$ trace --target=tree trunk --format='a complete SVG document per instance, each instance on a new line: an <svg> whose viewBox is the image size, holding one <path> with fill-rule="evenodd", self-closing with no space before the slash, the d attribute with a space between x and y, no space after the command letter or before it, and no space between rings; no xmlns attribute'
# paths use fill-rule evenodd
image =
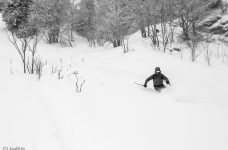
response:
<svg viewBox="0 0 228 150"><path fill-rule="evenodd" d="M157 45L159 48L159 42L157 34L157 30L156 25L155 23L152 27L151 25L152 31L152 37L151 35L153 45Z"/></svg>
<svg viewBox="0 0 228 150"><path fill-rule="evenodd" d="M189 40L189 34L188 27L189 29L188 24L188 22L186 18L185 19L183 15L181 18L180 26L182 27L183 31L183 35L184 35L183 39L184 41Z"/></svg>
<svg viewBox="0 0 228 150"><path fill-rule="evenodd" d="M73 30L71 26L70 32L70 36L71 42L74 42L74 39Z"/></svg>
<svg viewBox="0 0 228 150"><path fill-rule="evenodd" d="M173 0L170 0L168 1L169 5L169 21L170 35L170 43L174 43L174 32L173 21L174 15L173 17L174 7L173 8L174 3Z"/></svg>
<svg viewBox="0 0 228 150"><path fill-rule="evenodd" d="M49 44L56 43L60 42L59 41L59 34L60 30L58 26L55 26L54 29L51 29L48 34L48 39L49 37L48 42Z"/></svg>
<svg viewBox="0 0 228 150"><path fill-rule="evenodd" d="M116 39L118 40L114 40L113 43L113 47L117 47L122 45L120 44L122 44L120 39Z"/></svg>
<svg viewBox="0 0 228 150"><path fill-rule="evenodd" d="M117 41L117 45L120 46L121 46L121 40L119 38Z"/></svg>
<svg viewBox="0 0 228 150"><path fill-rule="evenodd" d="M149 38L150 36L150 26L148 25L147 27L148 29L147 34Z"/></svg>
<svg viewBox="0 0 228 150"><path fill-rule="evenodd" d="M23 51L23 58L24 56L23 61L24 73L26 73L26 62L25 55L25 51Z"/></svg>
<svg viewBox="0 0 228 150"><path fill-rule="evenodd" d="M31 74L34 74L34 70L35 60L35 55L36 51L34 47L33 46L32 57L32 62L31 66L32 64L31 69L32 67L31 71ZM33 45L36 47L37 45L38 44Z"/></svg>
<svg viewBox="0 0 228 150"><path fill-rule="evenodd" d="M143 38L146 38L146 31L143 27L141 30L141 34Z"/></svg>
<svg viewBox="0 0 228 150"><path fill-rule="evenodd" d="M55 39L54 43L58 43L59 39L59 34L60 28L57 26L56 26L54 31Z"/></svg>
<svg viewBox="0 0 228 150"><path fill-rule="evenodd" d="M194 21L192 23L192 32L195 37L196 35L196 25Z"/></svg>
<svg viewBox="0 0 228 150"><path fill-rule="evenodd" d="M31 74L35 73L34 72L34 61L35 63L34 58L34 54L32 57L32 65Z"/></svg>
<svg viewBox="0 0 228 150"><path fill-rule="evenodd" d="M24 42L22 47L23 55L24 58L23 59L24 73L26 73L26 52L28 44L27 37L23 38Z"/></svg>
<svg viewBox="0 0 228 150"><path fill-rule="evenodd" d="M117 46L117 41L115 39L113 42L113 46L114 48L119 46Z"/></svg>
<svg viewBox="0 0 228 150"><path fill-rule="evenodd" d="M169 26L170 30L171 34L170 32L171 35L170 36L170 43L174 43L174 27L172 25L172 20L170 20L170 28Z"/></svg>

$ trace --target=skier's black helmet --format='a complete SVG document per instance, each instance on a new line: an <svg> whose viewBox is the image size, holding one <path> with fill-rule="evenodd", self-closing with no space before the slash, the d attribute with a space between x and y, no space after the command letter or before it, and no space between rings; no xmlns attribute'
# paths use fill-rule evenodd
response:
<svg viewBox="0 0 228 150"><path fill-rule="evenodd" d="M160 67L156 67L155 70L155 72L161 72Z"/></svg>

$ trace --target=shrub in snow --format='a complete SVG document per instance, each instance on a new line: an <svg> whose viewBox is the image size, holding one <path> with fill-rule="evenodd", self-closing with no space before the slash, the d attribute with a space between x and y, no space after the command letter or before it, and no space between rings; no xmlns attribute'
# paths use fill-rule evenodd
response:
<svg viewBox="0 0 228 150"><path fill-rule="evenodd" d="M64 76L63 74L62 76L63 67L61 65L61 68L57 69L58 77L58 79L62 79Z"/></svg>
<svg viewBox="0 0 228 150"><path fill-rule="evenodd" d="M43 60L39 57L36 57L35 62L35 71L38 76L39 81L42 75L42 71L44 64L42 61Z"/></svg>
<svg viewBox="0 0 228 150"><path fill-rule="evenodd" d="M75 71L73 73L68 76L68 77L72 75L75 75L76 79L76 92L81 92L82 90L82 86L83 86L85 82L85 78L84 80L83 77L78 78L78 73L79 72Z"/></svg>
<svg viewBox="0 0 228 150"><path fill-rule="evenodd" d="M55 74L57 71L58 66L56 65L54 64L56 63L52 63L50 70L51 68L51 75Z"/></svg>
<svg viewBox="0 0 228 150"><path fill-rule="evenodd" d="M83 56L81 59L81 62L84 62L85 60Z"/></svg>
<svg viewBox="0 0 228 150"><path fill-rule="evenodd" d="M28 57L28 61L26 65L27 67L28 72L31 74L33 74L35 69L34 70L36 62L35 57L35 56L37 52L37 46L38 42L42 39L42 36L35 35L37 36L34 36L32 41L33 41L28 47L31 53L31 62L30 62Z"/></svg>
<svg viewBox="0 0 228 150"><path fill-rule="evenodd" d="M29 74L33 74L31 73L35 71L35 67L31 64L34 64L34 60L33 62L30 62L29 56L26 64L27 71Z"/></svg>

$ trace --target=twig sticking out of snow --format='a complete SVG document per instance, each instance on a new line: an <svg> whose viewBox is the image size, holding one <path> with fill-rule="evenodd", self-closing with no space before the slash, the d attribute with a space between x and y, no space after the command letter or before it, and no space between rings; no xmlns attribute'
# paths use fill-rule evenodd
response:
<svg viewBox="0 0 228 150"><path fill-rule="evenodd" d="M39 81L42 75L42 69L44 65L44 63L43 63L41 58L37 57L35 61L35 69L37 76L38 74L38 77Z"/></svg>
<svg viewBox="0 0 228 150"><path fill-rule="evenodd" d="M85 82L85 79L84 81L83 77L78 78L78 72L76 71L75 70L72 74L68 75L68 77L72 75L75 75L76 79L76 92L81 92L82 91L82 87ZM80 81L79 83L80 79L82 79L82 80L81 84Z"/></svg>
<svg viewBox="0 0 228 150"><path fill-rule="evenodd" d="M11 66L10 71L11 69L11 74L13 74L12 67L12 58L10 61Z"/></svg>
<svg viewBox="0 0 228 150"><path fill-rule="evenodd" d="M84 62L84 57L82 57L81 60L81 62Z"/></svg>
<svg viewBox="0 0 228 150"><path fill-rule="evenodd" d="M58 79L62 79L64 76L65 75L61 75L62 70L63 72L63 67L62 67L57 70L58 74Z"/></svg>
<svg viewBox="0 0 228 150"><path fill-rule="evenodd" d="M57 70L58 66L53 63L52 62L51 71L51 75L55 74Z"/></svg>
<svg viewBox="0 0 228 150"><path fill-rule="evenodd" d="M105 82L103 82L100 87L102 87L104 83Z"/></svg>

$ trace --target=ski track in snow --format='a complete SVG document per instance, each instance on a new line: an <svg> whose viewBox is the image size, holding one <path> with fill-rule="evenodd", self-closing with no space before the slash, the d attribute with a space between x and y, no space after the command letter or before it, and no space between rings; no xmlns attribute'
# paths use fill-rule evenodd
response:
<svg viewBox="0 0 228 150"><path fill-rule="evenodd" d="M19 82L15 79L19 77L17 75L13 75L7 83L9 84L5 87L1 91L14 91L11 93L3 93L0 106L1 108L1 120L2 122L0 131L3 132L1 140L2 147L15 147L19 146L24 147L27 149L39 149L48 150L52 149L61 150L63 149L63 145L60 138L58 134L59 134L50 113L51 113L50 108L52 107L48 104L48 100L55 98L53 97L47 96L45 89L36 86L25 78L22 77L23 80ZM23 86L26 84L28 87ZM55 102L51 104L56 104ZM10 88L9 90L6 88Z"/></svg>

